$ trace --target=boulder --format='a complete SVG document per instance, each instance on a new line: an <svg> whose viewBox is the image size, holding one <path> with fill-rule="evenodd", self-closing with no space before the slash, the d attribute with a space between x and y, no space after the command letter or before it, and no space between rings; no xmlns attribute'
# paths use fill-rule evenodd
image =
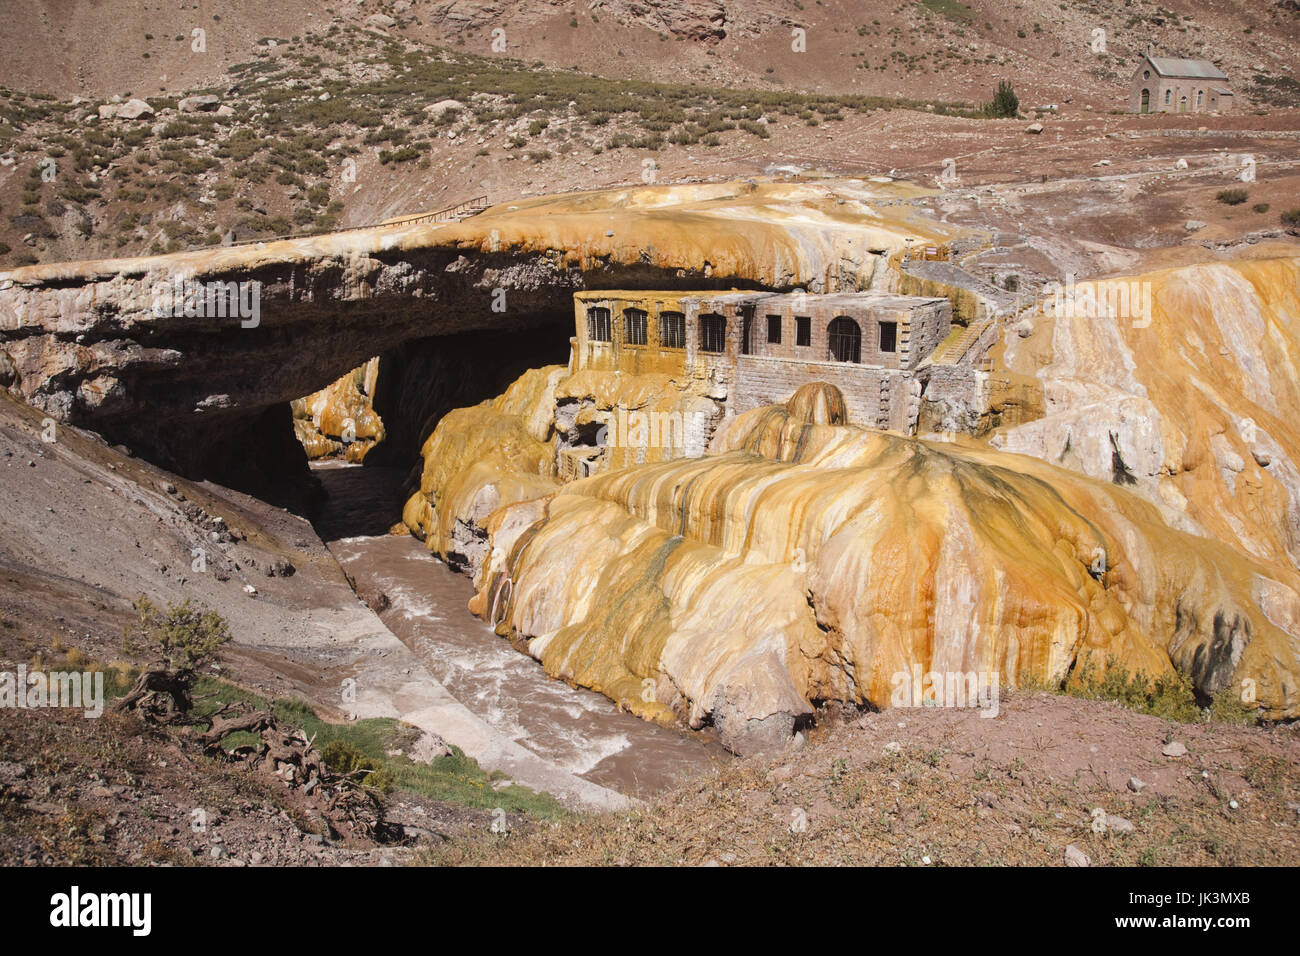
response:
<svg viewBox="0 0 1300 956"><path fill-rule="evenodd" d="M1133 823L1122 816L1107 814L1105 818L1106 829L1111 832L1130 833L1134 832L1135 828Z"/></svg>
<svg viewBox="0 0 1300 956"><path fill-rule="evenodd" d="M1070 844L1065 849L1064 855L1065 865L1068 867L1090 867L1091 861L1087 854L1074 844Z"/></svg>
<svg viewBox="0 0 1300 956"><path fill-rule="evenodd" d="M464 109L464 104L458 100L452 99L445 99L426 106L423 110L433 119L438 119L448 112L458 112Z"/></svg>
<svg viewBox="0 0 1300 956"><path fill-rule="evenodd" d="M1044 128L1041 123L1035 122L1026 128L1025 132L1029 134L1041 134Z"/></svg>
<svg viewBox="0 0 1300 956"><path fill-rule="evenodd" d="M397 25L397 20L384 14L377 13L369 16L364 21L367 26L378 29L387 29Z"/></svg>
<svg viewBox="0 0 1300 956"><path fill-rule="evenodd" d="M177 105L181 113L193 113L215 111L221 105L218 97L214 95L200 95L182 98Z"/></svg>
<svg viewBox="0 0 1300 956"><path fill-rule="evenodd" d="M137 98L134 98L116 109L116 118L123 119L137 119L154 116L154 109L146 102Z"/></svg>

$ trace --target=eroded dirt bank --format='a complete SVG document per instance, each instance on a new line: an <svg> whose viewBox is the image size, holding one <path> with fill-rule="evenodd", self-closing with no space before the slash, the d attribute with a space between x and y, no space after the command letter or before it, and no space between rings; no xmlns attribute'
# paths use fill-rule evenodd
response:
<svg viewBox="0 0 1300 956"><path fill-rule="evenodd" d="M61 425L51 428L38 412L0 392L0 465L6 505L0 512L0 600L5 670L49 650L56 640L103 664L122 658L122 629L134 616L130 604L142 593L161 606L187 599L218 612L230 623L233 639L224 651L219 676L268 697L301 698L327 719L396 717L451 741L488 769L503 770L521 784L549 792L573 807L622 805L626 800L612 789L584 779L519 747L460 704L354 593L337 563L305 519L211 483L188 482L108 446L91 434Z"/></svg>

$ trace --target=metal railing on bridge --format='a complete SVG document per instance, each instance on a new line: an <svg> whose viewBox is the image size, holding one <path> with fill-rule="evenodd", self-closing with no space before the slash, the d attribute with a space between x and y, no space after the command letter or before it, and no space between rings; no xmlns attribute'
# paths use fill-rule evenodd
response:
<svg viewBox="0 0 1300 956"><path fill-rule="evenodd" d="M488 197L484 195L475 197L435 211L368 224L328 230L324 232L246 239L234 241L219 247L238 246L317 236L333 233L379 228L394 228L423 223L457 222L479 214L489 207Z"/></svg>

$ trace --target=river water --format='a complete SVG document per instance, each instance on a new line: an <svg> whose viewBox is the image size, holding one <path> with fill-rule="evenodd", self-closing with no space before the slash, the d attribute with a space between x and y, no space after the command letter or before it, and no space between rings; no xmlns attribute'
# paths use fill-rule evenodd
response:
<svg viewBox="0 0 1300 956"><path fill-rule="evenodd" d="M402 475L391 470L329 462L312 466L330 494L329 505L317 523L318 531L361 595L386 594L390 606L379 614L387 627L411 650L446 689L477 716L530 751L573 774L628 795L645 797L730 758L720 746L701 735L659 726L620 711L605 697L547 677L539 662L519 652L466 609L474 590L469 578L451 570L409 535L387 535L386 530L401 514L396 491Z"/></svg>

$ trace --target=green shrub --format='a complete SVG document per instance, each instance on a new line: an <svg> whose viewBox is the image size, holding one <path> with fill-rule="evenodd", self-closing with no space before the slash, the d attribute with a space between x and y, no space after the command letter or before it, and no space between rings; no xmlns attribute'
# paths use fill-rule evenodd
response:
<svg viewBox="0 0 1300 956"><path fill-rule="evenodd" d="M985 109L986 115L996 118L1013 118L1018 115L1019 107L1019 101L1010 82L1006 80L1001 80L993 99Z"/></svg>
<svg viewBox="0 0 1300 956"><path fill-rule="evenodd" d="M1085 699L1114 701L1135 710L1172 720L1187 722L1198 721L1201 716L1190 679L1176 672L1165 674L1153 680L1143 673L1132 674L1115 660L1109 659L1100 674L1091 661L1077 667L1065 684L1066 694Z"/></svg>
<svg viewBox="0 0 1300 956"><path fill-rule="evenodd" d="M416 159L420 156L420 151L416 148L412 146L404 146L394 151L381 150L379 156L381 163L382 164L407 162Z"/></svg>
<svg viewBox="0 0 1300 956"><path fill-rule="evenodd" d="M227 622L216 611L203 611L192 607L189 598L179 604L169 604L165 612L161 611L145 596L141 595L133 604L138 620L124 630L123 643L128 653L137 653L142 649L157 649L171 669L192 670L204 663L216 659L219 647L229 641L231 636Z"/></svg>
<svg viewBox="0 0 1300 956"><path fill-rule="evenodd" d="M1246 202L1248 197L1248 191L1244 188L1231 188L1220 191L1216 196L1217 201L1224 204L1233 206L1242 204Z"/></svg>
<svg viewBox="0 0 1300 956"><path fill-rule="evenodd" d="M327 768L337 774L348 776L361 785L384 794L390 793L395 785L395 779L389 770L380 766L347 741L341 740L334 740L326 744L322 752L322 757Z"/></svg>

